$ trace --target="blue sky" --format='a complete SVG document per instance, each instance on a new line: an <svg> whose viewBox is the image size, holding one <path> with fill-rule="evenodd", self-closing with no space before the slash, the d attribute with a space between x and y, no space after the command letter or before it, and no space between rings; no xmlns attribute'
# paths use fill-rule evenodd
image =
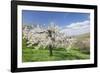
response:
<svg viewBox="0 0 100 73"><path fill-rule="evenodd" d="M89 20L89 15L91 14L87 13L81 13L67 12L52 12L48 11L50 12L46 11L39 11L27 10L23 10L22 13L22 20L23 24L26 24L24 25L28 24L29 25L36 24L45 25L43 24L47 25L51 23L52 22L58 25L59 26L64 26L69 25L73 23L80 22L87 20Z"/></svg>

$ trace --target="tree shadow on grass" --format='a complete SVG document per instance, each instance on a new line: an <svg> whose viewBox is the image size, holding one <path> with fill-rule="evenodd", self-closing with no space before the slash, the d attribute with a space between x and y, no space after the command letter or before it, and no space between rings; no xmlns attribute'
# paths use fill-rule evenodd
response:
<svg viewBox="0 0 100 73"><path fill-rule="evenodd" d="M74 60L87 59L87 56L86 59L84 54L84 56L80 56L82 55L78 53L79 52L75 53L64 51L55 51L54 56L58 57L59 60Z"/></svg>
<svg viewBox="0 0 100 73"><path fill-rule="evenodd" d="M66 51L54 51L54 55L53 56L57 57L61 60L66 60L68 56Z"/></svg>

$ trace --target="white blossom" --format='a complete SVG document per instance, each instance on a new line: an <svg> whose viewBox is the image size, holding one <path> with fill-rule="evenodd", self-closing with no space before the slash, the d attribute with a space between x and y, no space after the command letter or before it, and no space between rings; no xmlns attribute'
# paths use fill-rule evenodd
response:
<svg viewBox="0 0 100 73"><path fill-rule="evenodd" d="M76 40L72 38L68 38L70 37L66 35L67 34L62 33L59 31L59 27L53 23L49 23L51 24L47 26L49 27L45 28L41 26L40 28L40 25L35 26L37 27L32 26L31 30L30 28L29 30L28 26L24 26L23 24L24 29L23 27L23 39L27 39L27 45L28 43L27 47L29 47L35 44L37 44L38 47L43 46L45 49L46 46L51 45L58 48L61 47L63 47L67 49L68 47L72 47L71 46L75 41ZM50 36L49 32L50 30L52 34L50 38ZM36 49L38 49L37 47Z"/></svg>

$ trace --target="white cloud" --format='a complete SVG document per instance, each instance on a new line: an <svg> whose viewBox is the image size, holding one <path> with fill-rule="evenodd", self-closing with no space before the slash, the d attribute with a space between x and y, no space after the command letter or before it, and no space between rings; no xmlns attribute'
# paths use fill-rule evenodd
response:
<svg viewBox="0 0 100 73"><path fill-rule="evenodd" d="M85 27L89 25L90 24L88 20L85 20L87 21L73 23L65 27L72 28L74 29L75 28L80 28L85 26Z"/></svg>
<svg viewBox="0 0 100 73"><path fill-rule="evenodd" d="M61 29L61 32L66 33L68 35L77 35L86 33L90 32L90 21L88 20L86 20L82 22L71 23L73 24L68 25L63 29Z"/></svg>

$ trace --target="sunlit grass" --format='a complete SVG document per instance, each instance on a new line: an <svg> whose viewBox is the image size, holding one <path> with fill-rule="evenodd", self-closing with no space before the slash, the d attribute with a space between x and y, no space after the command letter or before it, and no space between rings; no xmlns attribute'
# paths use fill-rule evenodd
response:
<svg viewBox="0 0 100 73"><path fill-rule="evenodd" d="M85 59L89 59L90 57L90 53L86 53L88 52L83 50L82 49L73 47L68 50L65 49L67 48L53 48L53 56L50 56L49 49L48 47L45 48L41 47L37 49L33 48L37 46L27 47L26 48L27 43L26 45L26 40L23 40L22 45L23 49L22 47L22 61L25 62L32 62L47 61L53 61L68 60L79 60L83 59L81 60Z"/></svg>
<svg viewBox="0 0 100 73"><path fill-rule="evenodd" d="M49 50L43 49L45 50L39 50L27 48L25 48L24 50L23 48L22 57L23 57L22 61L25 62L30 62L43 61L52 61L65 60L75 60L79 59L77 60L82 59L89 59L89 54L83 53L79 51L75 50L64 51L60 51L59 49L59 51L55 50L53 50L53 56L50 56L49 54Z"/></svg>

